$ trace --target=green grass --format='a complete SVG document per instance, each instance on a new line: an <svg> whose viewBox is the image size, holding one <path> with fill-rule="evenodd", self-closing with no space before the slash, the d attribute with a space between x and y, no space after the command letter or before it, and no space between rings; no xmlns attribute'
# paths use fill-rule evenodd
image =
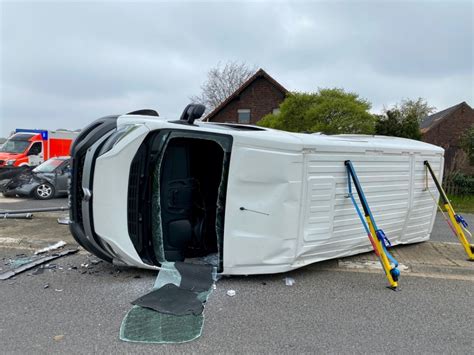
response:
<svg viewBox="0 0 474 355"><path fill-rule="evenodd" d="M456 212L473 213L474 213L474 195L466 195L462 196L454 195L448 195L448 197L453 207Z"/></svg>

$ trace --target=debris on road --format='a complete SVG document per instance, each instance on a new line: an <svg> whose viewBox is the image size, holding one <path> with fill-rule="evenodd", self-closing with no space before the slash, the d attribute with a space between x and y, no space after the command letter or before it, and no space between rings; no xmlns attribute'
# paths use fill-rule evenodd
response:
<svg viewBox="0 0 474 355"><path fill-rule="evenodd" d="M196 339L201 335L204 321L204 306L211 292L215 279L216 267L205 264L195 264L189 265L179 262L163 262L152 291L131 303L134 305L124 318L120 330L120 339L129 342L154 343L182 343Z"/></svg>
<svg viewBox="0 0 474 355"><path fill-rule="evenodd" d="M39 208L11 210L9 211L0 211L0 215L5 214L20 214L24 213L45 212L65 211L70 210L68 206L62 206L58 207L47 207Z"/></svg>
<svg viewBox="0 0 474 355"><path fill-rule="evenodd" d="M66 245L66 242L62 241L60 241L54 244L39 250L35 251L34 254L36 255L45 253L49 251L55 250L62 247Z"/></svg>
<svg viewBox="0 0 474 355"><path fill-rule="evenodd" d="M59 341L63 339L64 337L64 335L57 335L52 338L56 341Z"/></svg>
<svg viewBox="0 0 474 355"><path fill-rule="evenodd" d="M31 273L31 275L36 275L43 274L45 268L44 267L40 267L38 268Z"/></svg>
<svg viewBox="0 0 474 355"><path fill-rule="evenodd" d="M69 217L65 216L67 217L61 217L57 219L57 223L63 225L68 225L70 224L70 220Z"/></svg>
<svg viewBox="0 0 474 355"><path fill-rule="evenodd" d="M30 257L28 257L24 254L20 254L16 256L19 258L14 259L10 259L10 260L7 264L12 268L17 268L34 260Z"/></svg>
<svg viewBox="0 0 474 355"><path fill-rule="evenodd" d="M236 291L234 290L228 290L227 293L228 296L232 297L236 295Z"/></svg>
<svg viewBox="0 0 474 355"><path fill-rule="evenodd" d="M295 284L295 280L294 279L290 277L287 277L283 280L285 281L285 285L288 286L293 286Z"/></svg>
<svg viewBox="0 0 474 355"><path fill-rule="evenodd" d="M23 265L11 270L9 270L0 274L0 280L6 280L18 274L50 261L67 255L77 253L80 249L68 249L58 253L56 253L33 261L29 263Z"/></svg>
<svg viewBox="0 0 474 355"><path fill-rule="evenodd" d="M190 315L200 315L203 311L204 307L202 302L197 298L197 294L191 291L179 287L171 283L169 283L160 288L156 289L132 302L132 304L142 307L151 309L161 313L179 316Z"/></svg>
<svg viewBox="0 0 474 355"><path fill-rule="evenodd" d="M33 218L33 214L31 213L8 213L0 212L0 218L3 219L31 219Z"/></svg>

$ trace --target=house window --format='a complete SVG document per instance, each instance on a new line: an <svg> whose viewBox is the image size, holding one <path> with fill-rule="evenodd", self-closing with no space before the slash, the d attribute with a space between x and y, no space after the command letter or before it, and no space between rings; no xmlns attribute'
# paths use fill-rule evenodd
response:
<svg viewBox="0 0 474 355"><path fill-rule="evenodd" d="M238 112L238 123L243 124L249 124L250 122L250 109L239 109Z"/></svg>
<svg viewBox="0 0 474 355"><path fill-rule="evenodd" d="M272 110L272 114L274 115L278 115L280 113L280 109L279 108L275 108Z"/></svg>

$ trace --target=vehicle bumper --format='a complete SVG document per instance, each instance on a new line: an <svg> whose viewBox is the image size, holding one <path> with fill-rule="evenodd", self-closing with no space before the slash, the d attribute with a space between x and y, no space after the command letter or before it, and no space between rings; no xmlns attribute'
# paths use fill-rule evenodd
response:
<svg viewBox="0 0 474 355"><path fill-rule="evenodd" d="M14 194L15 194L22 197L29 197L31 196L33 191L39 184L37 183L33 184L26 184L20 187L19 187L9 190L8 189L3 192Z"/></svg>
<svg viewBox="0 0 474 355"><path fill-rule="evenodd" d="M101 242L99 237L95 234L94 229L92 215L92 205L91 196L86 192L92 189L91 183L94 170L95 160L103 143L113 132L116 128L117 116L110 116L97 120L85 128L76 139L71 149L71 161L72 171L70 189L70 229L71 233L77 242L85 249L99 257L107 261L112 262L114 258L113 252L105 247Z"/></svg>
<svg viewBox="0 0 474 355"><path fill-rule="evenodd" d="M156 269L156 266L145 264L137 254L128 234L127 221L127 195L130 164L136 151L149 130L146 126L142 125L132 134L105 153L100 152L116 129L117 117L107 117L94 122L81 132L71 149L72 171L70 189L70 230L76 241L88 251L105 260L114 263L151 269Z"/></svg>
<svg viewBox="0 0 474 355"><path fill-rule="evenodd" d="M156 269L156 266L145 263L139 255L132 242L128 227L128 199L130 170L133 159L149 131L145 125L139 124L109 151L98 157L95 163L95 171L93 183L93 216L95 232L103 243L113 250L116 260L131 266L152 269Z"/></svg>

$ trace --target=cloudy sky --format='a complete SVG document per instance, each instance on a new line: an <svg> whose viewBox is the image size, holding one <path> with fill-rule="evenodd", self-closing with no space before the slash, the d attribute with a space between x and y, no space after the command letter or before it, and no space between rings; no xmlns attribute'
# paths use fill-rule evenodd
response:
<svg viewBox="0 0 474 355"><path fill-rule="evenodd" d="M208 69L221 61L244 61L253 66L262 67L289 90L312 91L320 87L339 87L356 92L373 103L374 113L404 98L423 97L439 109L464 101L474 106L474 1L343 1L243 2L144 1L116 2L103 1L53 2L37 1L33 2L0 0L1 19L0 80L0 136L6 136L13 128L78 128L103 115L127 112L142 108L155 108L165 117L178 117L191 95L198 94Z"/></svg>

